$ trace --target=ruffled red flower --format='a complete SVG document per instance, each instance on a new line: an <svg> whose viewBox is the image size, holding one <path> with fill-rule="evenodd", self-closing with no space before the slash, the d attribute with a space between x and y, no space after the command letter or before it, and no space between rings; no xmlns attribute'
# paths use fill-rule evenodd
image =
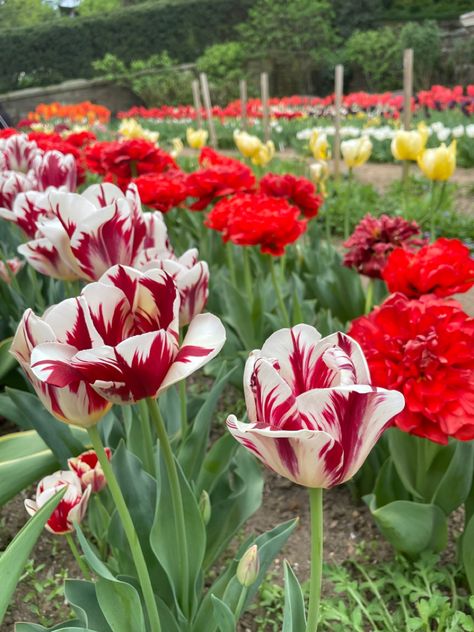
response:
<svg viewBox="0 0 474 632"><path fill-rule="evenodd" d="M413 298L432 293L439 297L451 296L452 294L465 292L474 285L474 260L470 255L470 251L460 240L440 238L433 243L425 246L417 252L409 252L400 247L391 253L383 272L383 277L391 292L403 292L407 297Z"/></svg>
<svg viewBox="0 0 474 632"><path fill-rule="evenodd" d="M239 165L243 165L243 163L233 158L224 155L205 145L201 150L198 161L200 166L205 168L209 167L220 166L231 166L238 167Z"/></svg>
<svg viewBox="0 0 474 632"><path fill-rule="evenodd" d="M187 180L188 196L198 199L189 207L193 210L199 211L204 209L216 198L236 194L234 193L248 191L253 189L255 185L255 178L250 168L238 161L232 161L233 164L225 164L208 167L189 174Z"/></svg>
<svg viewBox="0 0 474 632"><path fill-rule="evenodd" d="M131 180L136 184L140 197L142 203L150 207L165 213L171 209L180 205L186 199L188 192L186 184L186 176L180 170L175 170L160 174L146 174Z"/></svg>
<svg viewBox="0 0 474 632"><path fill-rule="evenodd" d="M343 245L348 251L345 255L343 262L345 266L354 268L361 274L374 278L382 278L382 271L386 264L388 256L395 248L402 247L408 250L416 250L425 244L427 240L419 239L420 228L416 222L410 222L400 217L391 217L384 214L377 218L367 214L359 223L350 237Z"/></svg>
<svg viewBox="0 0 474 632"><path fill-rule="evenodd" d="M395 424L403 431L426 438L438 443L446 444L450 436L465 441L474 439L474 347L472 343L474 336L474 319L469 317L456 301L439 299L432 296L424 296L419 299L410 299L399 293L391 296L371 313L354 321L348 333L360 343L367 359L373 382L386 388L399 390L405 395L406 409L395 418Z"/></svg>
<svg viewBox="0 0 474 632"><path fill-rule="evenodd" d="M313 183L303 177L297 177L290 174L278 175L279 174L267 173L260 181L260 191L269 196L286 198L290 203L300 208L301 213L307 218L312 218L316 216L323 201L322 197L316 193L315 187Z"/></svg>
<svg viewBox="0 0 474 632"><path fill-rule="evenodd" d="M28 139L36 142L39 148L44 148L41 146L43 142L49 143L54 142L54 143L61 142L62 140L61 136L55 132L50 133L46 132L34 131L28 132ZM48 149L51 147L48 144Z"/></svg>
<svg viewBox="0 0 474 632"><path fill-rule="evenodd" d="M84 130L80 132L74 132L67 135L66 139L68 143L73 145L78 148L81 148L94 142L98 139L92 131Z"/></svg>
<svg viewBox="0 0 474 632"><path fill-rule="evenodd" d="M84 158L88 169L92 172L101 175L105 175L107 171L103 162L103 150L111 144L107 141L99 141L87 146L83 150Z"/></svg>
<svg viewBox="0 0 474 632"><path fill-rule="evenodd" d="M283 254L286 245L295 241L306 230L306 220L298 220L300 213L298 208L289 204L286 200L267 196L260 193L240 193L230 198L226 198L217 203L208 216L204 224L210 228L222 232L224 241L230 241L239 245L259 245L262 253L267 253L278 256Z"/></svg>
<svg viewBox="0 0 474 632"><path fill-rule="evenodd" d="M159 148L152 142L142 139L134 139L132 140L111 142L102 148L102 163L106 172L114 174L119 178L130 178L149 173L161 173L171 169L177 169L178 167L171 155Z"/></svg>
<svg viewBox="0 0 474 632"><path fill-rule="evenodd" d="M4 129L0 129L0 139L5 139L10 137L19 133L16 129L12 128L2 128Z"/></svg>

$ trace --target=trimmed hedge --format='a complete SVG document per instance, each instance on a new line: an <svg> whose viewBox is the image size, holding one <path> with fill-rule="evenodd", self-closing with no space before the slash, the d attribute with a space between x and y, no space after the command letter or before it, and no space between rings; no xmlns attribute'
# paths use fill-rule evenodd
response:
<svg viewBox="0 0 474 632"><path fill-rule="evenodd" d="M45 85L75 78L87 78L93 75L91 62L102 57L107 53L112 53L127 62L134 59L145 59L156 53L166 50L172 57L182 62L194 62L207 46L234 38L235 26L246 19L247 13L254 0L193 0L186 2L161 4L143 4L98 16L83 18L64 18L41 26L0 30L0 92L35 85Z"/></svg>

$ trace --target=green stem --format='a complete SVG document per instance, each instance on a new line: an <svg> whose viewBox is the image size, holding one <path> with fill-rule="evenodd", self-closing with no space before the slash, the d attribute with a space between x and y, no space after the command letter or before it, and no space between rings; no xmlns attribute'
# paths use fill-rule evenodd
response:
<svg viewBox="0 0 474 632"><path fill-rule="evenodd" d="M436 205L431 209L430 222L430 235L431 241L435 241L436 237L436 225L437 215L443 201L446 188L446 181L443 181L441 187L440 194L438 198ZM435 182L433 182L433 189L432 202L434 198L434 188Z"/></svg>
<svg viewBox="0 0 474 632"><path fill-rule="evenodd" d="M182 609L186 616L189 612L189 572L188 545L186 536L184 510L180 484L175 461L171 446L163 418L156 399L151 398L147 400L151 418L155 426L160 444L160 448L162 453L169 480L173 508L173 512L179 545L175 553L179 559L178 567L181 569L182 591Z"/></svg>
<svg viewBox="0 0 474 632"><path fill-rule="evenodd" d="M154 443L154 442L151 430L148 409L144 400L140 400L138 404L139 412L139 417L141 426L144 464L147 472L153 475L155 474Z"/></svg>
<svg viewBox="0 0 474 632"><path fill-rule="evenodd" d="M129 511L114 472L105 452L103 444L96 426L93 426L88 429L88 434L105 476L110 491L122 523L130 548L141 587L149 619L151 632L161 632L161 626L156 602L148 570L141 546Z"/></svg>
<svg viewBox="0 0 474 632"><path fill-rule="evenodd" d="M242 613L243 607L244 607L248 592L248 588L244 586L242 586L241 592L239 598L236 608L235 613L235 621L238 622Z"/></svg>
<svg viewBox="0 0 474 632"><path fill-rule="evenodd" d="M311 527L311 566L310 587L308 617L306 628L306 632L317 632L318 625L322 578L323 550L323 490L319 488L309 488L310 505Z"/></svg>
<svg viewBox="0 0 474 632"><path fill-rule="evenodd" d="M66 539L73 555L84 577L87 581L91 581L92 578L88 568L81 556L72 536L71 533L66 533Z"/></svg>
<svg viewBox="0 0 474 632"><path fill-rule="evenodd" d="M185 380L180 380L178 388L179 388L180 408L181 416L180 414L181 432L181 441L183 441L186 436L188 428L187 411L187 401L186 384Z"/></svg>
<svg viewBox="0 0 474 632"><path fill-rule="evenodd" d="M243 256L244 279L246 290L247 296L250 303L250 308L252 311L253 302L254 298L253 293L253 288L250 261L248 247L243 246L242 250Z"/></svg>
<svg viewBox="0 0 474 632"><path fill-rule="evenodd" d="M371 310L373 305L374 297L374 292L375 282L373 278L369 278L368 284L366 292L365 303L364 313L366 314L370 313Z"/></svg>
<svg viewBox="0 0 474 632"><path fill-rule="evenodd" d="M348 198L347 200L345 194L344 215L344 239L348 239L350 231L349 218L349 207L350 207ZM352 182L353 184L353 172L352 168L349 168L348 181L347 185L347 189L350 193Z"/></svg>
<svg viewBox="0 0 474 632"><path fill-rule="evenodd" d="M231 242L227 242L225 246L226 251L227 263L231 280L233 285L236 286L236 279L235 264L233 254L233 247Z"/></svg>
<svg viewBox="0 0 474 632"><path fill-rule="evenodd" d="M282 318L284 322L284 326L289 327L291 326L289 316L284 302L280 284L277 279L273 255L269 255L270 263L270 268L272 281L277 299Z"/></svg>

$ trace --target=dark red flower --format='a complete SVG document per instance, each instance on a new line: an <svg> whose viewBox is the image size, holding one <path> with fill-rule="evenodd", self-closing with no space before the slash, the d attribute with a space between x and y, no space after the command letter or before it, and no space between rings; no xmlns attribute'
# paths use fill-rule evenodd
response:
<svg viewBox="0 0 474 632"><path fill-rule="evenodd" d="M456 301L439 299L432 296L424 296L419 299L410 299L399 293L390 296L383 304L367 316L362 316L353 322L348 334L360 343L367 359L373 382L386 388L399 390L405 395L406 409L395 418L395 424L402 430L446 445L450 436L465 441L474 439L474 347L472 343L474 336L474 319L469 317Z"/></svg>
<svg viewBox="0 0 474 632"><path fill-rule="evenodd" d="M5 139L10 137L19 133L16 129L12 128L2 128L4 129L0 129L0 139Z"/></svg>
<svg viewBox="0 0 474 632"><path fill-rule="evenodd" d="M81 148L94 142L98 139L92 131L85 130L78 132L74 132L67 135L66 140L68 143L73 145L76 147Z"/></svg>
<svg viewBox="0 0 474 632"><path fill-rule="evenodd" d="M186 199L187 195L186 177L184 173L178 170L170 170L165 173L159 174L154 173L142 175L132 180L136 184L140 197L142 203L150 207L165 213L171 209L180 205Z"/></svg>
<svg viewBox="0 0 474 632"><path fill-rule="evenodd" d="M243 163L233 158L224 155L207 146L205 146L201 151L199 157L199 162L200 166L205 168L209 167L220 166L235 166L243 165Z"/></svg>
<svg viewBox="0 0 474 632"><path fill-rule="evenodd" d="M102 150L102 163L105 171L113 174L120 178L131 178L148 173L161 173L170 169L177 169L178 167L171 155L159 148L152 142L142 139L135 139L131 140L121 141L107 143Z"/></svg>
<svg viewBox="0 0 474 632"><path fill-rule="evenodd" d="M282 255L286 245L295 241L306 230L306 220L299 220L299 209L289 204L286 200L267 196L260 193L240 193L232 197L224 199L217 203L208 216L204 224L210 228L222 232L224 241L231 241L236 244L243 245L259 245L262 252L274 255Z"/></svg>
<svg viewBox="0 0 474 632"><path fill-rule="evenodd" d="M424 245L427 241L419 238L420 228L416 222L410 222L400 217L391 217L384 214L377 218L368 214L359 222L350 238L343 244L348 251L345 255L343 262L345 266L354 268L361 274L374 278L382 278L382 271L386 264L388 256L396 247L402 247L408 250L415 250Z"/></svg>
<svg viewBox="0 0 474 632"><path fill-rule="evenodd" d="M238 161L232 161L233 164L226 164L213 166L199 170L190 174L187 179L188 195L198 199L189 207L193 210L199 211L205 209L215 198L232 195L238 192L245 192L253 189L255 185L255 178L250 168Z"/></svg>
<svg viewBox="0 0 474 632"><path fill-rule="evenodd" d="M321 196L317 194L313 183L303 177L297 177L290 174L278 175L279 174L267 173L260 181L260 191L269 196L286 198L292 204L299 207L302 214L307 218L312 218L316 216L323 201Z"/></svg>
<svg viewBox="0 0 474 632"><path fill-rule="evenodd" d="M399 247L391 253L383 272L383 277L391 292L403 292L407 297L413 298L432 293L439 297L451 296L452 294L465 292L474 285L474 260L470 255L470 251L460 240L440 238L433 243L425 246L417 252L410 252Z"/></svg>
<svg viewBox="0 0 474 632"><path fill-rule="evenodd" d="M99 141L85 147L83 151L86 164L88 169L92 172L101 175L105 175L107 171L103 163L103 150L111 144L107 141Z"/></svg>

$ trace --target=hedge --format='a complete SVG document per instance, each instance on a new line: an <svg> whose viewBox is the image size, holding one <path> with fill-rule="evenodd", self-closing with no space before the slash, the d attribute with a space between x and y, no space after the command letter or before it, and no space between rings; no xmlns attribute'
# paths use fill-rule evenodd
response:
<svg viewBox="0 0 474 632"><path fill-rule="evenodd" d="M87 78L93 75L91 62L104 56L109 51L125 61L149 58L152 54L166 50L174 58L181 62L194 62L207 46L234 38L235 26L246 19L247 13L254 0L191 0L186 2L142 4L99 16L83 18L65 18L34 27L0 30L0 92L33 85L45 85L75 78Z"/></svg>

